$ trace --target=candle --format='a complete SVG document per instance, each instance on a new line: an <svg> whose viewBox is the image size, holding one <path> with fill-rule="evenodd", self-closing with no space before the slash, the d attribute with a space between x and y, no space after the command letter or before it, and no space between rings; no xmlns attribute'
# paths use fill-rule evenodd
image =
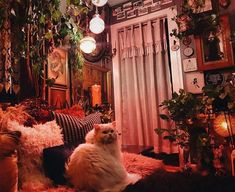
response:
<svg viewBox="0 0 235 192"><path fill-rule="evenodd" d="M101 86L96 84L91 87L92 102L92 106L95 106L97 103L97 105L101 105Z"/></svg>

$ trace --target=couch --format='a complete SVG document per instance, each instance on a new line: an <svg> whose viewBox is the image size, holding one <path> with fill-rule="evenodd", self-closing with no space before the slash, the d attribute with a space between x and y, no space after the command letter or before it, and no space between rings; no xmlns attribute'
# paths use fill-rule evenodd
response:
<svg viewBox="0 0 235 192"><path fill-rule="evenodd" d="M20 132L21 136L19 139L19 143L17 149L17 155L11 154L4 158L6 162L11 162L13 170L14 177L9 178L5 174L4 179L0 177L0 187L2 182L10 179L15 184L9 188L12 189L5 189L1 188L0 192L14 192L18 189L23 192L40 191L76 191L69 184L64 174L65 172L65 164L69 157L75 147L84 142L86 133L92 129L94 123L101 123L101 113L97 112L85 116L82 111L78 112L78 107L77 106L70 109L62 110L52 110L42 102L37 102L27 101L17 106L7 108L6 111L0 110L0 132L5 133ZM139 173L144 177L152 173L154 170L163 166L162 161L153 159L135 154L124 153L123 156L125 166L128 171L134 173ZM5 165L0 162L0 167ZM0 144L5 144L0 140ZM76 113L73 112L75 108ZM4 172L0 169L2 173Z"/></svg>

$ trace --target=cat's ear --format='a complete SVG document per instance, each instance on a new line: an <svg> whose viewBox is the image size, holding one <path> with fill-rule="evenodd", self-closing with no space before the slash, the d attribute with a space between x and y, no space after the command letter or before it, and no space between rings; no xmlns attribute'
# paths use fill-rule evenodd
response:
<svg viewBox="0 0 235 192"><path fill-rule="evenodd" d="M113 127L116 127L116 121L113 121L112 124Z"/></svg>
<svg viewBox="0 0 235 192"><path fill-rule="evenodd" d="M95 124L93 125L95 130L96 131L100 130L100 125L99 124Z"/></svg>

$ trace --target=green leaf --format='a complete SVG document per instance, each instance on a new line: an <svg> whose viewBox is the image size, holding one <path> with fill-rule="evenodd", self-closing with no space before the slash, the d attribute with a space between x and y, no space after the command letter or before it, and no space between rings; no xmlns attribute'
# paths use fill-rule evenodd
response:
<svg viewBox="0 0 235 192"><path fill-rule="evenodd" d="M170 120L169 116L168 116L164 114L161 114L159 115L161 119L169 121L167 120Z"/></svg>
<svg viewBox="0 0 235 192"><path fill-rule="evenodd" d="M50 39L54 38L53 37L53 36L52 32L47 32L44 37L49 40Z"/></svg>

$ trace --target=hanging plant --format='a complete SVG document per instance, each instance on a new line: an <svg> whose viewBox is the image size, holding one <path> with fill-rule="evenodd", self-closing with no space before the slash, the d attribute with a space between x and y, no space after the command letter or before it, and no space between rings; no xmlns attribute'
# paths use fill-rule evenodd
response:
<svg viewBox="0 0 235 192"><path fill-rule="evenodd" d="M181 12L173 18L171 19L173 20L177 23L178 29L173 29L171 35L181 39L186 36L191 35L201 35L206 31L212 31L216 30L219 24L219 17L215 14L211 13L213 14L204 13L204 12L200 13L200 12L203 8L205 2L202 0L195 0L193 5L189 4L187 0L185 0L181 8Z"/></svg>
<svg viewBox="0 0 235 192"><path fill-rule="evenodd" d="M41 94L39 89L42 82L42 77L45 77L43 69L47 61L48 53L52 51L54 47L66 44L68 44L74 56L71 62L72 68L81 70L84 60L78 48L79 42L83 35L84 31L80 23L82 15L88 13L88 8L79 0L67 0L67 4L68 8L66 13L62 14L59 8L60 4L60 0L53 0L49 1L45 0L0 0L0 30L1 30L3 22L6 16L6 10L10 10L10 19L19 26L18 41L19 47L15 54L13 59L17 61L24 60L26 63L29 79L29 83L33 81L37 97ZM51 82L47 85L52 85L54 81L53 79L47 79L46 82Z"/></svg>

